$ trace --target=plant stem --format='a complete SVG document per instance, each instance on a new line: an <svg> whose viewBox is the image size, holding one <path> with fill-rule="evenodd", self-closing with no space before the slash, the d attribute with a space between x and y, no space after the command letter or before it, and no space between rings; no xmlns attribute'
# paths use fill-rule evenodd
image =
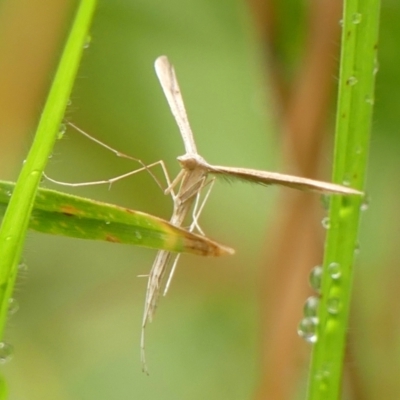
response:
<svg viewBox="0 0 400 400"><path fill-rule="evenodd" d="M335 157L333 173L333 181L359 189L364 188L374 97L374 86L376 70L376 56L378 33L380 4L379 0L346 0L344 4L342 45L336 130ZM360 212L363 207L362 198L355 196L333 196L331 200L328 229L325 248L324 267L321 291L322 295L318 312L317 339L313 349L308 386L307 400L336 400L341 398L341 384L346 336L350 306L353 272L353 264L357 240Z"/></svg>
<svg viewBox="0 0 400 400"><path fill-rule="evenodd" d="M4 218L0 231L0 341L3 340L4 330L7 318L8 304L13 292L14 286L30 216L39 184L45 167L56 140L70 95L88 34L90 24L95 7L96 0L82 0L80 4L64 50L41 117L38 125L33 143L28 156L24 163Z"/></svg>

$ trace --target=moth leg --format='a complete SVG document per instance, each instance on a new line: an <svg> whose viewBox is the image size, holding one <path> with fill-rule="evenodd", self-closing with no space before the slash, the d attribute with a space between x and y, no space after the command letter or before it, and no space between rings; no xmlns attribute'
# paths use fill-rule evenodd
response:
<svg viewBox="0 0 400 400"><path fill-rule="evenodd" d="M201 235L205 236L205 235L198 222L198 220L210 195L213 187L215 183L215 178L212 178L212 179L203 185L202 184L202 189L206 187L206 186L210 186L209 187L201 203L201 204L199 208L200 194L200 190L199 193L196 197L196 201L193 209L192 218L192 223L189 228L189 232L191 232L196 228Z"/></svg>
<svg viewBox="0 0 400 400"><path fill-rule="evenodd" d="M167 183L167 189L171 186L170 178L167 169L163 160L160 160L151 164L147 165L141 161L141 160L121 152L92 136L71 122L66 122L66 124L87 138L92 141L113 153L118 157L128 159L139 163L142 167L137 169L113 178L95 181L87 182L71 183L59 181L51 178L45 174L42 175L49 181L59 185L74 187L107 184L111 187L113 183L135 174L145 170L149 173L159 187L164 191L165 189L159 180L152 171L151 169L157 165L160 165ZM174 193L171 189L170 191L174 198Z"/></svg>

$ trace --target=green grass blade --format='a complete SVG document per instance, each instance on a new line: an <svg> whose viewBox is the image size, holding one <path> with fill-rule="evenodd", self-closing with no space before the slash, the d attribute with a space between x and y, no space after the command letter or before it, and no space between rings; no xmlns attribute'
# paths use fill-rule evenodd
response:
<svg viewBox="0 0 400 400"><path fill-rule="evenodd" d="M70 94L84 47L96 2L95 0L81 1L55 76L28 156L24 163L8 207L4 217L0 232L0 340L2 340L7 316L8 302L13 292L18 265L20 260L26 233L38 186L48 159L51 154L61 123Z"/></svg>
<svg viewBox="0 0 400 400"><path fill-rule="evenodd" d="M102 240L110 242L142 246L163 250L214 256L233 253L231 249L217 244L205 237L194 234L172 225L167 221L145 213L125 208L48 189L39 188L35 200L29 223L29 229L49 234L94 240ZM0 181L0 216L4 214L15 185L11 182Z"/></svg>
<svg viewBox="0 0 400 400"><path fill-rule="evenodd" d="M378 36L380 1L376 0L346 0L344 6L341 61L336 131L335 156L333 178L335 182L347 184L360 190L364 187L374 95L374 85L376 70L376 53ZM324 270L321 289L322 293L318 314L317 339L313 349L308 386L308 400L336 400L341 398L341 385L345 345L350 305L354 256L356 247L360 213L363 199L357 196L332 196L324 260Z"/></svg>

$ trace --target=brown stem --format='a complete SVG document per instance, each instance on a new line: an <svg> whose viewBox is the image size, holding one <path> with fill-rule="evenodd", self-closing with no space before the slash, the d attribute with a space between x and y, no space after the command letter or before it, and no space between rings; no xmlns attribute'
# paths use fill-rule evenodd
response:
<svg viewBox="0 0 400 400"><path fill-rule="evenodd" d="M317 205L316 198L308 194L293 194L290 190L281 193L280 209L274 225L272 229L274 240L266 260L262 291L262 366L261 379L256 398L280 400L291 398L297 385L299 374L299 367L304 367L305 343L296 335L297 325L302 316L302 306L309 292L307 281L308 274L312 267L320 262L322 249L321 207ZM341 4L339 0L321 0L310 3L309 31L302 65L290 89L287 105L282 106L283 114L282 125L285 136L285 156L301 175L312 177L317 176L324 141L323 134L326 124L336 69L340 27Z"/></svg>
<svg viewBox="0 0 400 400"><path fill-rule="evenodd" d="M32 132L34 124L37 120L51 81L51 71L57 61L58 49L68 27L65 22L70 13L71 4L70 0L38 1L30 1L13 0L1 2L0 23L0 52L3 56L0 60L0 164L3 179L14 170L10 165L17 162L16 148L25 153L27 149L25 142L25 137Z"/></svg>

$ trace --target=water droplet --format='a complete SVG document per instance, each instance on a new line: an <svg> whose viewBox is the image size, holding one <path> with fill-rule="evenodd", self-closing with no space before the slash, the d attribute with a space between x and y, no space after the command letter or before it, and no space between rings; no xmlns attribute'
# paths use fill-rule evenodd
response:
<svg viewBox="0 0 400 400"><path fill-rule="evenodd" d="M316 317L317 315L318 308L319 302L319 298L315 296L311 296L309 297L308 297L303 307L303 313L305 317Z"/></svg>
<svg viewBox="0 0 400 400"><path fill-rule="evenodd" d="M340 278L341 276L341 269L340 264L336 262L333 262L329 264L327 269L329 274L332 279L336 280Z"/></svg>
<svg viewBox="0 0 400 400"><path fill-rule="evenodd" d="M309 283L312 289L313 289L318 293L320 293L321 289L321 285L322 279L323 270L322 266L319 265L314 267L311 271L309 275Z"/></svg>
<svg viewBox="0 0 400 400"><path fill-rule="evenodd" d="M0 363L3 364L7 362L12 358L14 351L13 346L5 342L0 342Z"/></svg>
<svg viewBox="0 0 400 400"><path fill-rule="evenodd" d="M324 217L321 222L321 223L323 227L323 228L328 229L330 228L330 218L328 217Z"/></svg>
<svg viewBox="0 0 400 400"><path fill-rule="evenodd" d="M360 23L362 19L362 15L359 13L354 13L352 16L352 23L354 24L358 24Z"/></svg>
<svg viewBox="0 0 400 400"><path fill-rule="evenodd" d="M109 220L105 221L106 226L107 225L110 225L111 223L111 221L107 221Z"/></svg>
<svg viewBox="0 0 400 400"><path fill-rule="evenodd" d="M316 343L317 341L317 334L318 318L314 317L304 317L300 322L298 326L297 332L299 336L309 343Z"/></svg>
<svg viewBox="0 0 400 400"><path fill-rule="evenodd" d="M339 22L339 24L342 28L343 24L343 19L340 19Z"/></svg>
<svg viewBox="0 0 400 400"><path fill-rule="evenodd" d="M85 39L85 42L83 48L85 49L89 48L92 40L92 37L89 35L87 35Z"/></svg>
<svg viewBox="0 0 400 400"><path fill-rule="evenodd" d="M13 298L9 298L8 303L8 314L10 315L14 315L19 309L19 304L17 300Z"/></svg>
<svg viewBox="0 0 400 400"><path fill-rule="evenodd" d="M67 106L71 106L72 105L72 101L70 98L67 102Z"/></svg>
<svg viewBox="0 0 400 400"><path fill-rule="evenodd" d="M373 74L376 75L378 73L379 69L379 62L377 58L374 59L374 63Z"/></svg>
<svg viewBox="0 0 400 400"><path fill-rule="evenodd" d="M349 86L353 86L357 84L358 83L358 79L356 77L352 76L347 79L347 83Z"/></svg>
<svg viewBox="0 0 400 400"><path fill-rule="evenodd" d="M352 174L350 172L346 171L343 176L342 184L345 186L351 186L352 176Z"/></svg>
<svg viewBox="0 0 400 400"><path fill-rule="evenodd" d="M142 238L142 234L138 231L135 232L135 237L139 240L143 239Z"/></svg>
<svg viewBox="0 0 400 400"><path fill-rule="evenodd" d="M359 155L363 153L363 147L361 146L357 146L355 152L358 156Z"/></svg>
<svg viewBox="0 0 400 400"><path fill-rule="evenodd" d="M321 368L321 369L316 371L314 376L317 381L319 381L319 384L320 390L326 391L330 390L328 388L328 380L331 374L330 370L332 369L330 368L329 368L327 364L323 364Z"/></svg>
<svg viewBox="0 0 400 400"><path fill-rule="evenodd" d="M67 125L64 123L62 123L59 128L58 135L57 134L57 139L62 139L67 129Z"/></svg>
<svg viewBox="0 0 400 400"><path fill-rule="evenodd" d="M368 197L364 197L363 201L360 207L360 210L363 211L367 211L369 207L369 199Z"/></svg>
<svg viewBox="0 0 400 400"><path fill-rule="evenodd" d="M360 244L361 243L357 242L354 248L354 254L357 255L360 253Z"/></svg>
<svg viewBox="0 0 400 400"><path fill-rule="evenodd" d="M12 191L7 191L6 194L8 197L11 197L12 193Z"/></svg>
<svg viewBox="0 0 400 400"><path fill-rule="evenodd" d="M27 271L28 269L28 267L26 263L25 262L21 262L18 266L18 270L21 271Z"/></svg>
<svg viewBox="0 0 400 400"><path fill-rule="evenodd" d="M327 311L331 314L336 315L339 313L340 309L340 299L335 297L331 298L330 297L327 301Z"/></svg>
<svg viewBox="0 0 400 400"><path fill-rule="evenodd" d="M330 373L326 368L322 368L322 369L316 372L315 375L316 379L321 380L325 378L329 377Z"/></svg>
<svg viewBox="0 0 400 400"><path fill-rule="evenodd" d="M368 104L373 105L374 103L374 98L368 95L366 95L365 98L365 102Z"/></svg>

